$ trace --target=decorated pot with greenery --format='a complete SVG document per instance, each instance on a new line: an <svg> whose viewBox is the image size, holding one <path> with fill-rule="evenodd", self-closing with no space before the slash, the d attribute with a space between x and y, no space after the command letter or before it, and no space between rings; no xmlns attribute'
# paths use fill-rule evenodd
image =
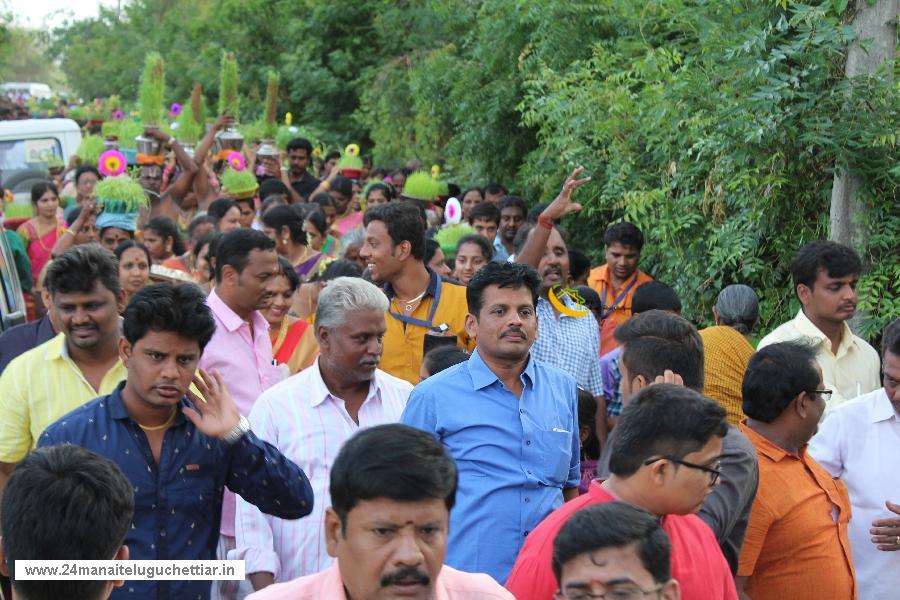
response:
<svg viewBox="0 0 900 600"><path fill-rule="evenodd" d="M152 52L147 55L140 84L139 97L141 122L145 130L154 129L158 130L162 123L164 109L163 105L164 97L164 66L162 56L157 52ZM162 146L160 142L143 134L135 138L138 154L149 156L158 156L162 154Z"/></svg>
<svg viewBox="0 0 900 600"><path fill-rule="evenodd" d="M224 114L236 119L239 115L239 94L238 90L239 80L237 61L233 53L227 51L222 54L220 73L219 108L219 114ZM244 138L235 126L228 126L216 135L216 146L219 153L230 151L239 152L243 146Z"/></svg>

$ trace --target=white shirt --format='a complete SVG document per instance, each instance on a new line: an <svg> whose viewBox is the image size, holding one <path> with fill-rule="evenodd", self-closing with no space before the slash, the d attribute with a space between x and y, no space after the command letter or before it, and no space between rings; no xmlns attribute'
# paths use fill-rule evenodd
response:
<svg viewBox="0 0 900 600"><path fill-rule="evenodd" d="M900 420L882 387L881 388L844 404L831 412L820 426L818 432L811 440L808 451L832 476L841 478L847 486L852 506L852 516L849 525L849 535L858 584L859 600L895 600L900 588L900 552L879 551L871 541L869 530L874 520L899 517L885 508L885 500L900 504L900 479L897 475L897 460L900 455Z"/></svg>
<svg viewBox="0 0 900 600"><path fill-rule="evenodd" d="M316 573L329 567L334 560L326 552L324 533L325 509L331 505L329 490L331 466L344 442L358 431L372 426L399 421L413 385L377 369L368 394L358 412L359 425L349 416L343 400L331 394L321 376L317 360L313 365L264 392L255 403L249 417L254 433L261 439L270 443L301 468L309 479L314 493L314 508L309 516L295 520L285 520L261 513L256 507L239 497L235 522L236 549L228 553L228 559L245 560L246 573L272 572L277 583Z"/></svg>
<svg viewBox="0 0 900 600"><path fill-rule="evenodd" d="M827 336L812 323L801 310L795 318L781 325L762 339L758 345L757 351L771 344L789 341L806 341L814 345L816 352L816 359L822 371L824 388L834 390L830 398L826 398L826 410L830 411L851 399L880 388L880 360L877 351L861 338L855 336L845 322L841 341L836 355L832 352L831 343Z"/></svg>

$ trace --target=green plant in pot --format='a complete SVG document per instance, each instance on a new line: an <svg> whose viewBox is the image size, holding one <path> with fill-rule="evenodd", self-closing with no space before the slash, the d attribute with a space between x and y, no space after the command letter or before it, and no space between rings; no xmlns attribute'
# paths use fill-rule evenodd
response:
<svg viewBox="0 0 900 600"><path fill-rule="evenodd" d="M204 120L202 101L202 88L200 83L195 83L188 107L180 112L176 120L177 126L175 133L178 140L181 145L189 154L193 155L194 148L201 138L204 132L203 127Z"/></svg>
<svg viewBox="0 0 900 600"><path fill-rule="evenodd" d="M164 91L165 83L163 59L158 52L152 52L147 55L140 84L139 95L140 112L141 122L145 131L149 129L159 129L162 123L164 112ZM152 158L162 155L162 148L159 142L145 135L140 135L135 140L137 147L139 165L149 161L156 165L158 159ZM145 157L149 160L141 160Z"/></svg>
<svg viewBox="0 0 900 600"><path fill-rule="evenodd" d="M280 155L278 148L275 145L275 138L278 132L277 113L277 101L279 80L279 76L276 72L270 71L267 76L267 90L265 102L265 112L261 130L262 135L261 144L257 152L257 156L261 158L267 158L278 159Z"/></svg>
<svg viewBox="0 0 900 600"><path fill-rule="evenodd" d="M239 82L238 65L234 53L225 51L222 55L220 73L219 108L219 115L224 114L237 119L239 115ZM230 151L240 152L244 142L244 136L233 126L228 126L216 135L217 150L219 154Z"/></svg>

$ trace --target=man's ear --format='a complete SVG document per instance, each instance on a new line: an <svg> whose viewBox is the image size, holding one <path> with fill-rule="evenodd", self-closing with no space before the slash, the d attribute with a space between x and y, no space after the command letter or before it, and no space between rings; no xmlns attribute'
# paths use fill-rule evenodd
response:
<svg viewBox="0 0 900 600"><path fill-rule="evenodd" d="M320 350L323 349L328 349L330 346L330 333L328 329L324 327L320 326L316 326L315 334L317 339Z"/></svg>
<svg viewBox="0 0 900 600"><path fill-rule="evenodd" d="M343 538L342 525L340 518L336 512L331 507L327 507L325 515L325 525L324 532L325 534L326 548L328 555L332 557L337 557L338 546Z"/></svg>
<svg viewBox="0 0 900 600"><path fill-rule="evenodd" d="M6 577L10 577L10 573L8 567L6 563L6 558L2 543L2 537L0 537L0 574Z"/></svg>
<svg viewBox="0 0 900 600"><path fill-rule="evenodd" d="M127 545L122 545L118 550L113 558L115 560L125 561L129 560L130 554L129 549ZM123 580L110 580L112 587L122 587L125 582L124 578Z"/></svg>
<svg viewBox="0 0 900 600"><path fill-rule="evenodd" d="M812 293L812 289L804 284L800 284L796 286L796 293L801 305L805 307L810 301Z"/></svg>
<svg viewBox="0 0 900 600"><path fill-rule="evenodd" d="M638 374L632 378L631 382L632 396L642 389L651 384L643 375Z"/></svg>
<svg viewBox="0 0 900 600"><path fill-rule="evenodd" d="M116 304L117 302L117 312L121 315L124 311L126 304L126 292L122 289L120 289L117 295Z"/></svg>
<svg viewBox="0 0 900 600"><path fill-rule="evenodd" d="M793 401L795 411L800 418L804 420L807 418L810 413L810 402L814 403L816 399L813 395L805 391L803 391L796 396Z"/></svg>
<svg viewBox="0 0 900 600"><path fill-rule="evenodd" d="M465 317L465 323L464 323L467 334L471 339L477 340L478 326L478 318L471 313L467 313Z"/></svg>
<svg viewBox="0 0 900 600"><path fill-rule="evenodd" d="M119 357L126 369L129 368L131 359L132 358L133 348L124 336L119 336L118 343Z"/></svg>
<svg viewBox="0 0 900 600"><path fill-rule="evenodd" d="M405 260L411 256L411 244L408 240L404 240L394 246L394 250L393 255L397 260Z"/></svg>

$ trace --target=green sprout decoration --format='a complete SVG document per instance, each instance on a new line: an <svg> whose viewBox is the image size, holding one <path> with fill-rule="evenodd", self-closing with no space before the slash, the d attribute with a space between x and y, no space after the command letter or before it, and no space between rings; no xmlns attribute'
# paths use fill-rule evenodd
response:
<svg viewBox="0 0 900 600"><path fill-rule="evenodd" d="M201 86L198 82L193 89L188 109L182 110L177 119L177 138L181 141L188 144L195 144L199 141L203 134L201 98L202 98L202 90Z"/></svg>
<svg viewBox="0 0 900 600"><path fill-rule="evenodd" d="M407 179L403 188L402 195L405 197L425 201L433 201L437 199L440 194L440 190L438 182L430 174L423 171L418 171L411 174Z"/></svg>
<svg viewBox="0 0 900 600"><path fill-rule="evenodd" d="M255 175L247 169L239 170L228 168L223 173L221 179L221 183L224 190L230 193L240 196L254 192L257 186L257 181Z"/></svg>
<svg viewBox="0 0 900 600"><path fill-rule="evenodd" d="M143 134L143 125L135 120L130 118L119 122L118 139L118 147L121 149L136 149L135 138Z"/></svg>
<svg viewBox="0 0 900 600"><path fill-rule="evenodd" d="M133 213L148 206L146 193L137 182L126 176L108 177L95 184L94 194L98 201L103 204L104 210L113 213Z"/></svg>
<svg viewBox="0 0 900 600"><path fill-rule="evenodd" d="M120 122L114 119L112 120L108 120L103 123L101 127L101 132L103 137L106 138L118 137L120 129Z"/></svg>
<svg viewBox="0 0 900 600"><path fill-rule="evenodd" d="M221 61L220 79L219 102L219 114L225 114L232 117L237 118L239 109L239 96L238 87L239 83L238 66L235 56L232 52L224 52Z"/></svg>
<svg viewBox="0 0 900 600"><path fill-rule="evenodd" d="M105 149L104 141L102 137L93 135L87 135L82 140L75 154L81 159L83 165L87 165L96 166L100 155Z"/></svg>
<svg viewBox="0 0 900 600"><path fill-rule="evenodd" d="M272 140L276 137L278 128L277 119L277 104L278 96L279 76L277 72L270 71L267 76L267 89L265 103L265 113L262 133L262 137L268 139Z"/></svg>
<svg viewBox="0 0 900 600"><path fill-rule="evenodd" d="M458 224L447 226L440 229L434 236L434 240L437 241L444 255L449 258L455 256L457 242L463 237L467 235L476 233L474 229L466 223L458 223Z"/></svg>
<svg viewBox="0 0 900 600"><path fill-rule="evenodd" d="M142 125L150 127L158 127L162 124L164 109L164 68L162 56L157 52L153 52L147 55L141 80L139 94L140 114Z"/></svg>

